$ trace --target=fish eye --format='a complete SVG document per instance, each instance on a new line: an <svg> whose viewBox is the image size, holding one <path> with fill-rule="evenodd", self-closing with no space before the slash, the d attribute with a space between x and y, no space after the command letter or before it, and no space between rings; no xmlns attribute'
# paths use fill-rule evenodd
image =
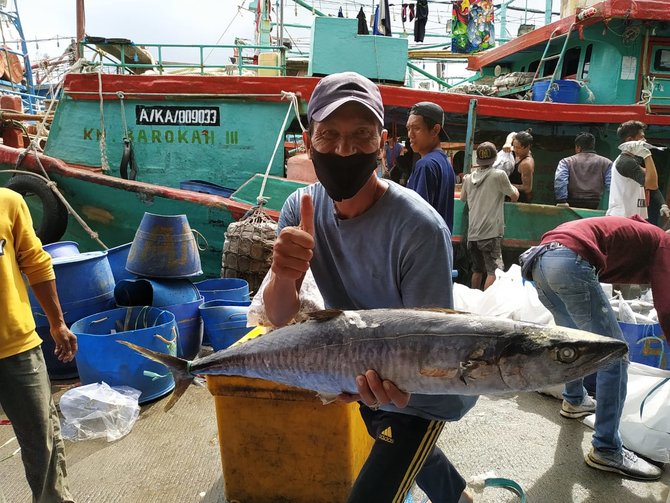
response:
<svg viewBox="0 0 670 503"><path fill-rule="evenodd" d="M570 346L565 346L558 349L557 354L557 358L559 362L566 363L571 363L575 361L579 357L578 351L574 348Z"/></svg>

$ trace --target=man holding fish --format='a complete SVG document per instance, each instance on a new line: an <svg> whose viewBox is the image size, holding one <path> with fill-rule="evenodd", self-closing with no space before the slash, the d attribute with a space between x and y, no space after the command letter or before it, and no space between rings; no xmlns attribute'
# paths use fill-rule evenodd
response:
<svg viewBox="0 0 670 503"><path fill-rule="evenodd" d="M272 277L263 295L268 317L277 327L288 323L300 309L299 290L306 271L311 267L327 308L362 309L436 306L449 308L453 305L451 272L452 253L450 232L441 216L418 195L374 174L375 160L386 139L381 95L376 85L359 74L347 72L324 77L315 88L308 107L309 131L302 135L320 181L293 194L284 204L279 223L280 232L273 253ZM375 443L349 497L349 502L402 502L415 480L433 502L463 503L472 501L464 479L435 444L446 420L458 420L475 404L477 397L454 395L433 396L404 393L388 380L382 380L373 369L355 378L359 394L339 396L344 401L361 400L361 414Z"/></svg>

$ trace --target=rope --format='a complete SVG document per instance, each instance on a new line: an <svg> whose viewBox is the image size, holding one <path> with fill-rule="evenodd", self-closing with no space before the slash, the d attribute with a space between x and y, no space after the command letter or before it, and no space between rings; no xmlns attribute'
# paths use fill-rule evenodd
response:
<svg viewBox="0 0 670 503"><path fill-rule="evenodd" d="M261 188L257 200L258 205L262 207L268 201L264 196L264 192L270 171L279 146L282 142L291 111L293 110L297 118L302 131L306 131L306 130L300 119L300 117L297 100L297 96L296 93L281 91L282 99L290 99L291 101L282 125L280 129L274 149L265 171Z"/></svg>
<svg viewBox="0 0 670 503"><path fill-rule="evenodd" d="M648 105L653 98L654 86L655 76L647 76L644 83L644 88L641 92L641 99L636 103L639 104Z"/></svg>
<svg viewBox="0 0 670 503"><path fill-rule="evenodd" d="M100 115L101 135L99 145L100 145L101 161L101 165L103 172L108 172L110 168L106 152L106 136L104 120L104 116L102 88L102 79L101 75L103 66L102 61L102 56L100 56L100 63L98 69L98 87L99 101Z"/></svg>
<svg viewBox="0 0 670 503"><path fill-rule="evenodd" d="M119 99L120 104L121 116L124 133L124 139L128 139L129 138L128 133L125 110L124 101L124 93L121 91L117 91L117 95Z"/></svg>
<svg viewBox="0 0 670 503"><path fill-rule="evenodd" d="M586 83L587 82L581 81L577 81L580 86L581 87L586 89L588 95L586 99L587 103L595 103L596 98L595 95L590 89Z"/></svg>
<svg viewBox="0 0 670 503"><path fill-rule="evenodd" d="M93 231L81 217L73 208L58 189L56 183L49 178L47 173L41 162L37 153L35 153L35 158L43 173L43 175L24 170L12 169L6 169L0 170L0 172L9 172L28 175L36 177L42 180L47 185L66 208L69 214L73 216L75 219L82 227L88 235L105 249L109 248L100 240L97 232ZM21 155L17 161L17 167L21 163L28 151L26 150Z"/></svg>
<svg viewBox="0 0 670 503"><path fill-rule="evenodd" d="M196 245L199 251L204 251L208 249L209 245L207 240L205 236L201 233L195 229L191 229L192 233L195 235L196 239ZM201 247L199 237L200 239L201 237L204 242L204 247Z"/></svg>

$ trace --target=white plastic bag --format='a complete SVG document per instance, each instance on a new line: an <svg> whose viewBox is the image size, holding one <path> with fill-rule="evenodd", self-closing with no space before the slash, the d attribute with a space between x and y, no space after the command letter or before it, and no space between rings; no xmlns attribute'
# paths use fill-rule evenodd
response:
<svg viewBox="0 0 670 503"><path fill-rule="evenodd" d="M521 276L521 268L515 264L506 272L500 270L496 270L496 280L486 291L472 290L458 284L454 284L454 295L455 309L477 314L503 317L515 320L533 322L541 324L554 324L553 317L540 301L534 287L528 282L524 282Z"/></svg>
<svg viewBox="0 0 670 503"><path fill-rule="evenodd" d="M503 149L497 153L496 161L494 161L493 168L502 170L509 176L513 172L514 168L515 160L514 155L511 151L506 153Z"/></svg>
<svg viewBox="0 0 670 503"><path fill-rule="evenodd" d="M120 439L130 432L139 415L140 409L138 402L141 391L126 386L112 387L103 382L81 386L67 391L61 396L59 404L64 418L61 426L63 439L75 441L104 438L109 442Z"/></svg>
<svg viewBox="0 0 670 503"><path fill-rule="evenodd" d="M313 274L309 268L301 285L300 295L300 309L292 321L297 322L302 321L307 318L307 314L324 309L324 302L316 284ZM271 275L271 270L269 270L263 280L249 307L247 315L247 326L251 327L260 326L272 327L273 325L266 316L263 295L264 290L269 282Z"/></svg>
<svg viewBox="0 0 670 503"><path fill-rule="evenodd" d="M670 371L663 370L637 363L631 362L628 372L628 379L627 396L623 409L620 427L620 432L624 445L629 449L653 460L665 463L670 462Z"/></svg>

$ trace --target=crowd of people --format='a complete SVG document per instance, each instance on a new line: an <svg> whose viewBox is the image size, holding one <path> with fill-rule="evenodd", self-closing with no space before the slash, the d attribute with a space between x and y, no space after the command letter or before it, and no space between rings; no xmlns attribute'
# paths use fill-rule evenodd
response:
<svg viewBox="0 0 670 503"><path fill-rule="evenodd" d="M452 234L456 175L440 144L446 139L444 110L436 103L422 102L411 107L406 123L408 138L403 147L396 138L387 139L382 99L377 85L359 74L348 72L326 76L317 83L308 105L308 129L302 136L319 182L295 191L281 209L269 283L262 294L268 319L277 327L289 323L299 311L301 285L309 268L328 308L347 309L453 307L452 272L453 265ZM622 154L613 162L595 153L594 137L587 133L575 137L575 155L561 160L555 174L556 205L597 207L610 188L608 216L565 223L543 237L541 244L521 256L523 274L535 281L540 299L561 326L576 327L618 339L624 338L598 281L651 284L661 327L670 340L670 235L645 221L648 192L664 217L670 214L658 190L658 178L651 152L644 142L644 124L630 120L619 128ZM25 274L48 318L59 359L69 362L77 352L77 339L65 326L58 302L50 260L36 239L25 202L11 191L0 189L3 216L0 220L0 275L7 294L2 297L7 318L0 326L0 403L14 426L35 502L71 502L62 443L44 364L21 273ZM338 397L344 402L360 402L360 414L375 443L350 493L348 502L403 502L414 480L433 502L466 503L474 501L463 477L436 444L446 421L458 421L477 403L477 396L408 394L369 369L357 377L358 394ZM502 264L503 209L505 200L532 202L534 166L531 132L511 132L500 152L513 154L509 173L494 166L499 153L494 143L484 142L477 146L475 167L462 181L460 197L469 207L468 251L473 262L472 288L489 288ZM598 372L597 401L587 396L581 380L566 384L560 414L571 419L596 412L592 450L584 457L588 466L642 480L657 480L662 471L623 447L618 429L626 390L627 360L623 359ZM383 432L393 430L393 443Z"/></svg>

